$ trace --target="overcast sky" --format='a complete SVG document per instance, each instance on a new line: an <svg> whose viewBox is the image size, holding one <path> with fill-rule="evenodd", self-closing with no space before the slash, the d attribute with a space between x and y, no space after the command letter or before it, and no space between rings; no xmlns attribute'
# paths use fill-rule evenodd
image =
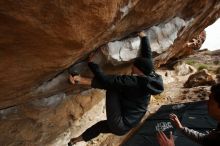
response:
<svg viewBox="0 0 220 146"><path fill-rule="evenodd" d="M213 50L220 49L220 20L219 18L216 22L205 29L206 33L206 39L201 48L201 49L208 48L209 50Z"/></svg>

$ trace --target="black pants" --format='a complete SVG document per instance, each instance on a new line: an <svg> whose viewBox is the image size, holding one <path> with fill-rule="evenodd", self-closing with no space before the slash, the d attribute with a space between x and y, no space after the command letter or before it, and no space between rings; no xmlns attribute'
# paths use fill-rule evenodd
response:
<svg viewBox="0 0 220 146"><path fill-rule="evenodd" d="M111 91L107 90L106 95L106 108L107 120L104 120L97 123L91 127L86 130L82 135L84 141L88 141L96 137L101 133L112 133L118 135L123 135L128 132L131 128L128 126L124 124L123 119L121 108L120 99L120 95L115 91Z"/></svg>

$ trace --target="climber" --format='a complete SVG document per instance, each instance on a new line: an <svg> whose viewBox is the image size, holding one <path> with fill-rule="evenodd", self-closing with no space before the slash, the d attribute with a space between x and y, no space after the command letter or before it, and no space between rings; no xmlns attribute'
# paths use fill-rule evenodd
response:
<svg viewBox="0 0 220 146"><path fill-rule="evenodd" d="M144 32L141 32L138 34L141 39L141 57L136 58L132 67L131 75L105 75L98 65L93 62L92 63L93 57L90 57L88 64L90 68L94 75L93 79L83 77L78 75L72 76L70 74L70 81L73 85L77 84L86 85L90 85L94 88L105 89L106 91L106 108L107 120L100 121L91 127L86 130L83 134L76 138L72 138L68 144L70 146L80 141L88 141L96 137L101 133L112 133L116 135L123 135L125 134L139 123L143 116L145 115L150 98L151 95L160 94L163 90L163 82L161 76L155 73L154 70L152 59L151 49L147 38Z"/></svg>
<svg viewBox="0 0 220 146"><path fill-rule="evenodd" d="M211 87L211 94L209 95L208 106L208 114L216 120L217 120L218 124L217 128L207 134L198 132L192 129L186 128L188 127L183 127L183 126L179 120L179 118L174 114L170 114L170 119L177 128L183 134L187 137L203 146L219 146L220 144L220 83L216 84ZM158 143L159 141L160 146L175 146L174 141L173 135L171 134L170 133L170 138L166 138L168 137L162 132L159 132L157 135Z"/></svg>

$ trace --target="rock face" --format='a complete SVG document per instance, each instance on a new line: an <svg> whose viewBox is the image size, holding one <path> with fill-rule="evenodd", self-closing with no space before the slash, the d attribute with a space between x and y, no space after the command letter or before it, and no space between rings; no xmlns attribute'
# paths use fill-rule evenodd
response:
<svg viewBox="0 0 220 146"><path fill-rule="evenodd" d="M83 92L77 96L64 94L62 93L48 98L38 99L33 100L24 104L18 106L5 109L0 111L0 130L1 132L0 137L0 141L1 145L5 145L28 146L34 146L49 145L59 136L64 135L70 139L73 136L75 136L87 128L87 125L89 125L88 121L82 119L77 121L81 116L87 112L93 106L99 103L99 102L104 96L105 92L91 89ZM99 119L99 115L103 112L101 105L97 111L98 116L89 115L92 120L95 121ZM63 139L65 146L68 140ZM56 145L63 145L56 141ZM70 130L75 131L71 134ZM55 146L53 143L51 146Z"/></svg>
<svg viewBox="0 0 220 146"><path fill-rule="evenodd" d="M175 70L177 75L182 76L195 72L196 72L196 69L193 67L189 65L182 62L178 62L180 63L177 63L174 67Z"/></svg>
<svg viewBox="0 0 220 146"><path fill-rule="evenodd" d="M160 54L164 52L172 45L173 45L174 41L177 37L177 33L184 27L188 25L188 22L186 22L182 19L178 17L176 17L164 24L161 24L157 26L153 26L146 30L145 31L146 34L149 40L152 50L153 53ZM131 37L126 39L118 41L109 42L105 47L102 47L104 53L107 57L110 62L115 65L121 64L129 61L137 57L139 53L140 42L140 38L138 37Z"/></svg>
<svg viewBox="0 0 220 146"><path fill-rule="evenodd" d="M20 1L1 0L0 4L0 14L1 24L0 33L1 37L0 46L1 46L0 53L0 80L1 78L0 87L0 108L4 108L25 102L30 99L49 96L68 88L68 85L63 85L52 92L37 92L36 89L45 82L49 81L78 59L93 49L110 41L119 39L139 30L149 28L155 26L155 33L161 33L158 37L169 35L165 38L174 38L168 36L173 35L172 31L172 27L166 25L168 21L172 21L172 18L178 17L187 24L178 31L175 41L168 51L156 61L158 65L162 64L171 56L178 56L178 54L183 54L189 50L182 49L185 42L202 31L207 26L215 21L219 15L219 0L201 0L197 1L189 0L168 1L122 0L115 0L109 1L105 0L97 1L64 1L46 0L41 2L24 0ZM164 25L165 30L170 33L164 33L164 31L157 31L157 24ZM154 37L154 41L164 41L160 38Z"/></svg>
<svg viewBox="0 0 220 146"><path fill-rule="evenodd" d="M179 0L175 1L171 0L103 0L96 1L88 0L73 1L67 0L63 1L51 0L38 1L18 0L0 0L0 7L0 79L0 130L1 128L0 143L3 145L45 145L49 143L65 130L71 126L76 126L76 123L73 124L69 121L74 121L80 117L102 99L98 93L95 99L85 98L81 93L77 99L76 95L88 89L84 87L73 87L68 84L68 68L74 63L87 57L88 53L101 46L103 52L100 56L112 63L121 64L120 62L128 62L138 54L138 38L136 38L136 32L144 29L149 36L150 41L153 51L156 52L155 65L159 66L166 63L170 59L190 54L193 48L187 45L187 41L197 36L206 27L214 22L220 15L220 0ZM108 72L128 72L122 69L125 66L120 66L114 70L112 69ZM121 47L118 41L126 42L121 45L128 50L120 54ZM69 102L65 101L71 97L75 98ZM87 74L86 68L82 73ZM133 47L134 52L129 50ZM125 55L128 53L133 55Z"/></svg>
<svg viewBox="0 0 220 146"><path fill-rule="evenodd" d="M190 76L184 85L185 88L188 88L200 86L211 85L215 84L215 81L211 74L210 75L206 69L202 69L204 70L199 71L196 73Z"/></svg>

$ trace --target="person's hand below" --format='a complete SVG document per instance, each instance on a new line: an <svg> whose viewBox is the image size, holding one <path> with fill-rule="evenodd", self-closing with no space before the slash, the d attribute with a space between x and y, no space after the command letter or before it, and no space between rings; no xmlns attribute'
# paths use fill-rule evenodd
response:
<svg viewBox="0 0 220 146"><path fill-rule="evenodd" d="M162 132L158 132L157 135L157 139L160 145L161 146L175 146L174 139L172 133L172 131L170 131L170 138L167 137L164 133L165 132L160 131Z"/></svg>
<svg viewBox="0 0 220 146"><path fill-rule="evenodd" d="M70 82L74 85L79 83L81 79L82 78L78 75L73 76L71 75L70 75L69 78Z"/></svg>
<svg viewBox="0 0 220 146"><path fill-rule="evenodd" d="M175 126L180 129L183 129L183 127L180 121L179 122L179 118L174 114L172 113L169 115L170 119Z"/></svg>
<svg viewBox="0 0 220 146"><path fill-rule="evenodd" d="M138 33L138 36L141 37L145 37L147 35L143 32L145 31L142 31Z"/></svg>

